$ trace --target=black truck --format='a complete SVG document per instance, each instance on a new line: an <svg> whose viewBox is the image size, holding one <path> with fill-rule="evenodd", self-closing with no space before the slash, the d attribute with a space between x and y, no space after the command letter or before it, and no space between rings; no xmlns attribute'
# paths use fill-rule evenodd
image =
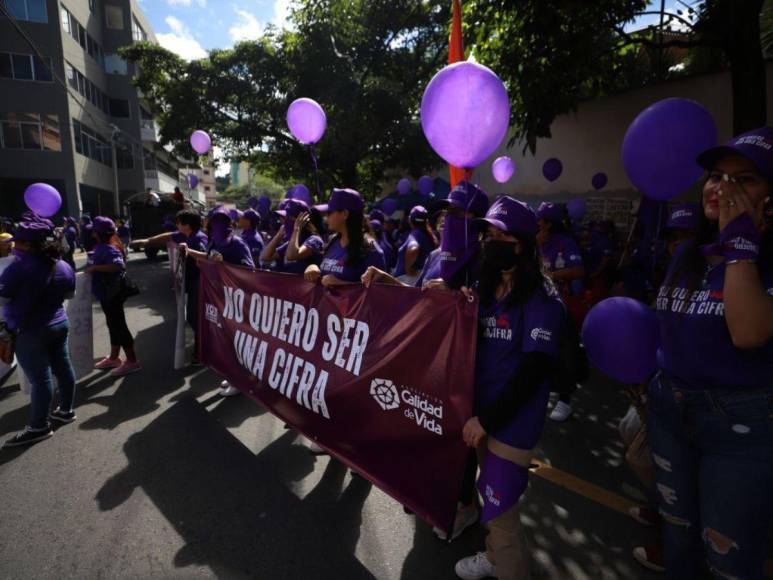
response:
<svg viewBox="0 0 773 580"><path fill-rule="evenodd" d="M165 220L170 217L173 223L175 214L182 209L183 205L173 200L172 194L158 194L154 197L147 193L143 193L132 196L125 203L130 221L132 239L146 239L165 232ZM150 259L155 259L161 250L165 252L165 248L153 247L146 247L143 252ZM186 204L191 204L190 200L186 200Z"/></svg>

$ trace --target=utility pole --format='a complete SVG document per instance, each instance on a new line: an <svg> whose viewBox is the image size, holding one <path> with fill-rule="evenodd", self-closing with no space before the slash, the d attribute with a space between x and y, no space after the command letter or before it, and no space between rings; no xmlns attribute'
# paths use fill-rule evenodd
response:
<svg viewBox="0 0 773 580"><path fill-rule="evenodd" d="M116 143L119 137L120 131L117 126L110 124L113 130L111 138L112 165L113 169L113 213L115 217L121 216L120 215L119 184L118 176L117 157L117 150Z"/></svg>

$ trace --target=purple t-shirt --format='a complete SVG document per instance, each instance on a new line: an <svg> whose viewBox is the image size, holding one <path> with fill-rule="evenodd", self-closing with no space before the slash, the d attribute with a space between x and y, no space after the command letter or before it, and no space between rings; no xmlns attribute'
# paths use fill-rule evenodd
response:
<svg viewBox="0 0 773 580"><path fill-rule="evenodd" d="M561 270L569 268L582 267L583 263L579 247L573 239L565 234L558 233L556 234L551 234L546 243L540 246L540 251L545 268L550 272ZM576 294L582 291L584 286L580 280L573 280L571 286L571 293Z"/></svg>
<svg viewBox="0 0 773 580"><path fill-rule="evenodd" d="M418 229L414 229L410 233L404 243L400 246L397 256L397 263L394 274L396 276L406 275L405 260L406 253L410 246L418 244L419 252L414 265L415 270L421 271L428 256L434 249L434 245L426 232Z"/></svg>
<svg viewBox="0 0 773 580"><path fill-rule="evenodd" d="M383 253L377 244L366 240L366 243L368 247L367 254L359 263L354 266L350 266L346 264L347 258L347 250L340 243L340 239L336 238L328 247L321 262L320 269L323 276L330 274L342 280L355 283L360 282L362 274L371 266L381 269L385 269L385 262Z"/></svg>
<svg viewBox="0 0 773 580"><path fill-rule="evenodd" d="M62 303L75 291L75 272L66 262L60 260L54 265L38 256L31 255L20 258L9 264L0 277L0 297L10 299L4 309L6 324L13 330L32 330L55 325L68 319Z"/></svg>
<svg viewBox="0 0 773 580"><path fill-rule="evenodd" d="M390 270L394 268L396 264L396 257L394 249L384 233L377 241L378 244L382 251L384 255L386 267Z"/></svg>
<svg viewBox="0 0 773 580"><path fill-rule="evenodd" d="M89 263L92 265L119 265L125 268L125 263L124 256L120 249L115 246L108 243L98 243L89 257ZM107 296L107 289L125 275L124 270L117 272L94 272L92 275L92 294L99 300L104 300Z"/></svg>
<svg viewBox="0 0 773 580"><path fill-rule="evenodd" d="M321 264L324 247L324 243L321 237L316 235L310 235L300 246L311 248L312 254L307 258L295 261L290 261L284 260L289 242L286 242L279 246L276 251L280 257L275 271L294 274L303 274L309 265L317 265Z"/></svg>
<svg viewBox="0 0 773 580"><path fill-rule="evenodd" d="M223 262L231 264L254 268L254 264L250 250L245 242L240 237L230 236L224 243L218 244L211 240L210 241L207 255L211 258L214 253L220 253L223 257Z"/></svg>
<svg viewBox="0 0 773 580"><path fill-rule="evenodd" d="M172 240L178 244L185 243L189 249L200 252L207 252L208 239L206 235L203 231L199 230L188 236L178 231L172 234ZM188 256L186 259L185 282L186 289L190 289L197 285L199 281L199 269L195 258Z"/></svg>
<svg viewBox="0 0 773 580"><path fill-rule="evenodd" d="M475 378L475 407L479 410L492 405L503 391L520 366L524 353L542 352L552 356L556 355L565 316L564 308L557 295L550 295L541 287L527 303L506 308L500 301L487 307L480 306ZM534 447L543 429L549 393L547 380L530 401L522 407L508 425L493 433L494 437L507 444L526 449Z"/></svg>
<svg viewBox="0 0 773 580"><path fill-rule="evenodd" d="M600 266L604 258L612 257L614 253L614 248L610 239L606 236L602 234L596 234L592 233L588 250L587 249L585 264L587 274L589 275L595 272Z"/></svg>
<svg viewBox="0 0 773 580"><path fill-rule="evenodd" d="M240 237L243 240L250 250L253 259L253 263L259 263L259 258L264 248L264 242L260 234L257 230L250 229L242 232Z"/></svg>
<svg viewBox="0 0 773 580"><path fill-rule="evenodd" d="M724 262L709 271L704 284L690 294L680 283L660 286L656 303L661 333L661 346L658 353L658 360L660 368L685 388L698 390L728 388L749 389L770 387L773 376L773 340L760 348L743 350L734 346L724 315L723 291L725 268ZM769 295L773 296L773 268L768 267L761 275L763 286Z"/></svg>
<svg viewBox="0 0 773 580"><path fill-rule="evenodd" d="M415 286L421 288L424 283L434 279L441 278L441 249L439 248L430 253L425 262L422 270L418 278L417 278Z"/></svg>

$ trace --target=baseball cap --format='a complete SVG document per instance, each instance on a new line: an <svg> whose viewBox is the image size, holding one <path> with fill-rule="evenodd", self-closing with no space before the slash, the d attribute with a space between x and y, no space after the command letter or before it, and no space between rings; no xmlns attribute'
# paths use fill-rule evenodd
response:
<svg viewBox="0 0 773 580"><path fill-rule="evenodd" d="M723 157L730 155L740 155L752 161L756 166L760 174L773 182L773 128L765 126L747 132L737 136L722 145L708 149L700 154L697 159L698 164L706 170L712 170Z"/></svg>
<svg viewBox="0 0 773 580"><path fill-rule="evenodd" d="M524 234L532 236L536 235L538 228L537 220L533 210L525 203L508 196L504 196L497 199L487 212L484 218L475 219L474 223L479 226L491 225L507 233L514 235Z"/></svg>
<svg viewBox="0 0 773 580"><path fill-rule="evenodd" d="M364 203L360 194L356 190L348 189L333 189L329 202L325 205L315 206L321 212L330 212L346 210L353 211L362 211L364 207Z"/></svg>
<svg viewBox="0 0 773 580"><path fill-rule="evenodd" d="M418 222L424 222L428 219L428 214L427 209L420 205L417 205L411 209L409 215L409 219Z"/></svg>
<svg viewBox="0 0 773 580"><path fill-rule="evenodd" d="M283 208L275 211L274 213L280 216L293 219L297 217L301 214L309 211L309 206L305 201L297 199L291 198L285 200L286 202Z"/></svg>
<svg viewBox="0 0 773 580"><path fill-rule="evenodd" d="M260 217L258 213L253 209L248 209L243 212L242 217L248 220L253 227L257 227L260 222Z"/></svg>
<svg viewBox="0 0 773 580"><path fill-rule="evenodd" d="M461 209L472 213L477 217L483 217L489 208L489 200L486 193L473 184L466 181L461 181L450 191L447 198L438 202L438 207L444 209L450 207Z"/></svg>
<svg viewBox="0 0 773 580"><path fill-rule="evenodd" d="M49 220L32 213L26 213L17 226L11 241L17 240L20 241L42 241L54 230L54 224Z"/></svg>
<svg viewBox="0 0 773 580"><path fill-rule="evenodd" d="M564 213L563 209L560 205L549 202L542 202L538 208L536 215L538 219L542 219L548 221L562 221Z"/></svg>
<svg viewBox="0 0 773 580"><path fill-rule="evenodd" d="M93 223L94 231L101 233L107 233L116 230L116 226L112 219L104 216L98 216L94 218Z"/></svg>
<svg viewBox="0 0 773 580"><path fill-rule="evenodd" d="M666 227L667 229L684 230L697 229L699 225L699 213L700 209L698 205L693 203L675 205L670 214Z"/></svg>

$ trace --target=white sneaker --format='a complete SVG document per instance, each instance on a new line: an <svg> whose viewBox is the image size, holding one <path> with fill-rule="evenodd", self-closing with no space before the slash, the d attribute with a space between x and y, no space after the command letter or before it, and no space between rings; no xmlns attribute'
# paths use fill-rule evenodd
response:
<svg viewBox="0 0 773 580"><path fill-rule="evenodd" d="M465 506L459 503L454 522L453 532L451 539L452 541L456 539L469 527L477 523L479 516L479 511L475 503ZM447 532L438 528L433 528L433 531L438 538L445 541L447 538Z"/></svg>
<svg viewBox="0 0 773 580"><path fill-rule="evenodd" d="M310 441L309 449L312 454L319 455L323 455L328 453L328 452L316 443L312 441L311 443Z"/></svg>
<svg viewBox="0 0 773 580"><path fill-rule="evenodd" d="M218 391L218 394L224 397L230 397L238 395L241 393L239 390L228 383L228 381L223 381Z"/></svg>
<svg viewBox="0 0 773 580"><path fill-rule="evenodd" d="M573 411L571 405L559 400L554 407L549 416L550 419L557 422L563 422L567 420L571 415Z"/></svg>
<svg viewBox="0 0 773 580"><path fill-rule="evenodd" d="M465 558L457 562L455 566L455 571L458 577L467 580L478 580L489 577L496 578L495 567L489 561L484 552L480 552L475 555Z"/></svg>

